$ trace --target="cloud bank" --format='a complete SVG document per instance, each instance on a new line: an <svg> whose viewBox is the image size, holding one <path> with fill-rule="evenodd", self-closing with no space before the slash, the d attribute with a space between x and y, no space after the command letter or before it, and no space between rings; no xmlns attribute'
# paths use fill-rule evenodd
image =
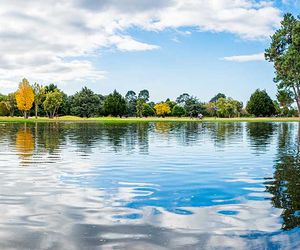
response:
<svg viewBox="0 0 300 250"><path fill-rule="evenodd" d="M38 81L43 83L56 82L67 83L77 81L97 81L105 77L105 72L98 68L90 58L101 54L101 49L108 48L123 51L142 51L158 49L158 45L135 39L130 33L131 27L146 31L162 32L168 29L190 28L194 30L214 32L225 32L234 34L242 39L263 39L269 36L280 21L280 10L267 1L259 2L251 0L159 0L56 0L46 0L42 1L36 0L25 1L21 0L1 0L0 5L0 88L15 88L17 84L23 77L28 77L32 81Z"/></svg>

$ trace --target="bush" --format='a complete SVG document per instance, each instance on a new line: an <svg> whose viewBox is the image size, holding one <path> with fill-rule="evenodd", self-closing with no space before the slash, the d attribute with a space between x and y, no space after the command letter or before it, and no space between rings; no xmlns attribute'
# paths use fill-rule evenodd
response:
<svg viewBox="0 0 300 250"><path fill-rule="evenodd" d="M175 105L172 110L172 115L174 116L181 117L186 115L186 111L185 108L179 105Z"/></svg>

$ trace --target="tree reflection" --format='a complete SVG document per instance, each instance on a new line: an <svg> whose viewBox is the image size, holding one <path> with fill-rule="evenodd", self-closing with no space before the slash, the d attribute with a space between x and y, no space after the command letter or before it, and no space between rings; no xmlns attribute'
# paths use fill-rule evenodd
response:
<svg viewBox="0 0 300 250"><path fill-rule="evenodd" d="M38 145L42 147L47 150L50 154L56 153L59 149L62 142L65 142L65 133L63 125L62 125L58 123L47 123L43 124L36 124L35 131L36 129L36 136L38 140Z"/></svg>
<svg viewBox="0 0 300 250"><path fill-rule="evenodd" d="M16 149L21 160L22 161L26 160L27 158L32 156L33 155L34 147L34 141L32 133L30 128L29 127L28 129L26 124L24 124L24 127L19 129L16 135Z"/></svg>
<svg viewBox="0 0 300 250"><path fill-rule="evenodd" d="M103 137L103 126L102 126L98 124L82 123L84 124L70 124L67 126L68 130L68 136L74 144L75 142L79 151L86 154L90 154L92 152L92 148L94 148L96 143Z"/></svg>
<svg viewBox="0 0 300 250"><path fill-rule="evenodd" d="M300 125L298 125L298 134L293 134L295 124L280 124L278 144L278 153L275 165L275 171L272 180L265 183L266 185L266 190L272 194L272 203L275 208L283 209L281 216L283 220L282 230L289 230L294 228L300 226L300 148L299 144L300 134Z"/></svg>
<svg viewBox="0 0 300 250"><path fill-rule="evenodd" d="M247 123L247 132L250 140L250 144L252 148L254 148L255 151L258 155L267 151L267 149L270 144L271 143L274 132L277 125L273 123L255 123L249 122L251 123Z"/></svg>
<svg viewBox="0 0 300 250"><path fill-rule="evenodd" d="M231 143L235 140L239 140L242 138L243 132L243 124L241 123L209 123L206 125L206 129L210 135L211 140L214 142L215 146L219 148L223 148L225 143L227 142Z"/></svg>

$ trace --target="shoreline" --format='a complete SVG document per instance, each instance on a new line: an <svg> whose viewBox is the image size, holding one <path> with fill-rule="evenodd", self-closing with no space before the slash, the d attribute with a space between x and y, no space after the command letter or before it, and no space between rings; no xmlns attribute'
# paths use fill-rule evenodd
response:
<svg viewBox="0 0 300 250"><path fill-rule="evenodd" d="M23 117L0 117L0 123L48 123L46 122L55 123L71 123L69 122L78 123L126 123L149 122L300 122L300 118L296 117L279 118L271 117L251 118L247 117L243 118L221 118L207 117L201 120L196 118L192 119L188 117L178 118L180 117L167 117L163 118L157 117L139 118L135 117L122 118L112 117L83 118L70 116L64 116L62 117L54 118L52 119L44 117L40 117L36 119L32 117L28 119L24 119Z"/></svg>

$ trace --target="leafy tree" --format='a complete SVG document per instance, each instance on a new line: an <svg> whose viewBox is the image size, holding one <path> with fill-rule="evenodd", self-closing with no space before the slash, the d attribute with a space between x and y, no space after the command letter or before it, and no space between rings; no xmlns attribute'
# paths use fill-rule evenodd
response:
<svg viewBox="0 0 300 250"><path fill-rule="evenodd" d="M275 114L278 115L283 115L284 112L283 111L280 106L279 102L275 100L273 102L275 109Z"/></svg>
<svg viewBox="0 0 300 250"><path fill-rule="evenodd" d="M166 102L169 106L172 111L173 108L177 103L173 101L171 101L168 97L166 101Z"/></svg>
<svg viewBox="0 0 300 250"><path fill-rule="evenodd" d="M156 112L157 115L160 116L164 117L172 112L171 111L171 110L168 104L163 102L161 103L159 103L154 106L154 108Z"/></svg>
<svg viewBox="0 0 300 250"><path fill-rule="evenodd" d="M101 105L101 101L100 97L91 90L86 87L83 87L81 91L76 93L71 99L71 114L74 115L82 117L92 117L98 115Z"/></svg>
<svg viewBox="0 0 300 250"><path fill-rule="evenodd" d="M243 106L242 102L240 102L231 98L222 98L222 97L218 99L215 104L216 110L217 115L221 117L229 117L240 116Z"/></svg>
<svg viewBox="0 0 300 250"><path fill-rule="evenodd" d="M174 116L181 117L185 115L186 115L186 110L184 109L185 108L179 105L175 105L172 110L172 115Z"/></svg>
<svg viewBox="0 0 300 250"><path fill-rule="evenodd" d="M297 104L299 115L300 117L300 22L299 18L295 18L292 14L288 13L289 14L285 14L280 27L271 38L271 42L270 47L266 49L265 54L265 58L270 62L274 63L276 77L274 79L277 84L279 90L285 89L293 91L293 97Z"/></svg>
<svg viewBox="0 0 300 250"><path fill-rule="evenodd" d="M150 98L149 91L145 89L143 90L142 90L139 92L138 97L139 99L143 99L145 103L149 101L149 96Z"/></svg>
<svg viewBox="0 0 300 250"><path fill-rule="evenodd" d="M24 78L20 84L19 83L19 87L16 93L16 97L17 105L18 109L23 112L24 116L24 118L28 118L27 116L27 112L31 109L34 101L34 94L32 89L27 79Z"/></svg>
<svg viewBox="0 0 300 250"><path fill-rule="evenodd" d="M125 96L126 101L127 105L127 112L129 116L135 116L136 114L137 98L136 93L133 91L131 90L127 92Z"/></svg>
<svg viewBox="0 0 300 250"><path fill-rule="evenodd" d="M226 98L226 95L222 93L219 93L212 98L209 102L212 103L218 102L216 101L220 98Z"/></svg>
<svg viewBox="0 0 300 250"><path fill-rule="evenodd" d="M16 97L15 93L9 93L7 97L7 100L9 107L10 116L13 117L15 112L15 110L17 107Z"/></svg>
<svg viewBox="0 0 300 250"><path fill-rule="evenodd" d="M63 115L67 115L70 114L71 108L71 98L66 95L68 94L66 94L61 90L54 84L52 83L46 86L45 87L45 94L50 93L48 92L53 92L57 90L58 91L62 94L62 99L63 99L62 103L59 107L57 111L57 114Z"/></svg>
<svg viewBox="0 0 300 250"><path fill-rule="evenodd" d="M0 101L4 101L8 98L6 96L0 93Z"/></svg>
<svg viewBox="0 0 300 250"><path fill-rule="evenodd" d="M291 91L287 90L278 90L278 91L276 96L280 106L282 109L278 112L285 116L287 116L289 112L290 107L293 103L294 101L292 95L293 97L293 93Z"/></svg>
<svg viewBox="0 0 300 250"><path fill-rule="evenodd" d="M143 99L138 99L137 102L136 109L136 113L138 117L142 117L143 116L143 112L144 106L145 103Z"/></svg>
<svg viewBox="0 0 300 250"><path fill-rule="evenodd" d="M185 105L186 101L190 98L190 95L186 93L181 94L178 98L177 96L176 102L179 104Z"/></svg>
<svg viewBox="0 0 300 250"><path fill-rule="evenodd" d="M35 111L35 117L37 120L38 112L38 108L39 106L42 102L44 98L45 94L45 88L41 85L37 83L34 83L33 88L34 95Z"/></svg>
<svg viewBox="0 0 300 250"><path fill-rule="evenodd" d="M155 105L155 103L153 101L148 103L153 109Z"/></svg>
<svg viewBox="0 0 300 250"><path fill-rule="evenodd" d="M6 101L1 101L0 104L0 116L8 116L10 112L8 105L8 102Z"/></svg>
<svg viewBox="0 0 300 250"><path fill-rule="evenodd" d="M153 116L155 113L154 109L148 104L147 103L143 103L143 109L142 114L144 117Z"/></svg>
<svg viewBox="0 0 300 250"><path fill-rule="evenodd" d="M46 94L50 92L54 92L55 90L59 90L57 86L58 85L56 85L52 83L46 86L45 87L45 92Z"/></svg>
<svg viewBox="0 0 300 250"><path fill-rule="evenodd" d="M114 92L110 94L105 98L104 103L104 110L107 115L118 116L122 117L125 113L126 109L126 102L122 95L115 90L114 91Z"/></svg>
<svg viewBox="0 0 300 250"><path fill-rule="evenodd" d="M246 109L249 113L254 115L257 116L263 116L261 117L271 116L275 114L276 112L273 101L272 100L269 96L265 90L261 90L257 89L251 96L250 99L247 104Z"/></svg>
<svg viewBox="0 0 300 250"><path fill-rule="evenodd" d="M43 104L45 112L47 113L50 118L52 118L56 115L59 108L63 102L63 93L57 90L52 91L54 92L49 92L46 94L46 98Z"/></svg>
<svg viewBox="0 0 300 250"><path fill-rule="evenodd" d="M185 101L185 103L184 107L188 115L192 116L196 116L201 113L201 114L205 113L205 109L203 105L201 104L197 98L193 96L189 96Z"/></svg>
<svg viewBox="0 0 300 250"><path fill-rule="evenodd" d="M210 102L206 104L205 103L205 107L207 112L211 117L212 115L212 117L217 115L217 110L216 103L214 102Z"/></svg>

